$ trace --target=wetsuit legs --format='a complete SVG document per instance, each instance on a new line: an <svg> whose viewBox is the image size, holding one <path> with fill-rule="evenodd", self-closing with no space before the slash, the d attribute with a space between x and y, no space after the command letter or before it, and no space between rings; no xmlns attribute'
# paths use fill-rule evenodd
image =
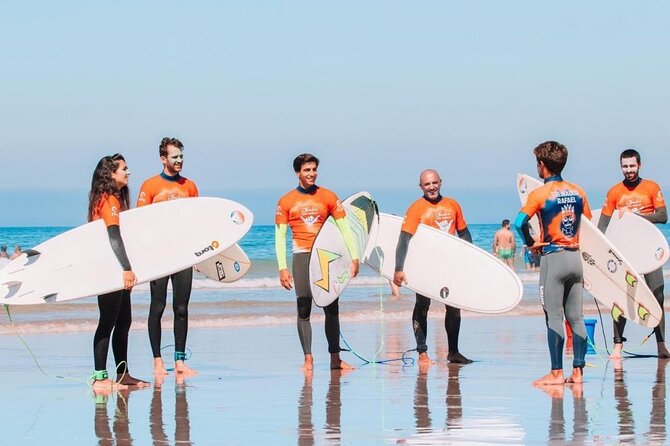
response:
<svg viewBox="0 0 670 446"><path fill-rule="evenodd" d="M98 296L98 305L100 314L99 321L94 337L94 358L95 370L105 370L110 340L112 337L112 346L117 367L117 373L127 373L127 357L128 335L131 323L130 291L124 290L118 291Z"/></svg>
<svg viewBox="0 0 670 446"><path fill-rule="evenodd" d="M665 342L664 289L664 280L662 267L645 275L644 274L645 281L653 293L662 310L661 320L658 326L654 328L654 332L657 342ZM626 319L624 317L620 317L618 321L613 321L613 326L614 342L619 344L623 343L625 339L623 335L626 323Z"/></svg>
<svg viewBox="0 0 670 446"><path fill-rule="evenodd" d="M151 301L147 325L152 352L154 358L160 358L161 354L161 319L166 306L167 292L167 288L169 277L170 276L155 280L150 282L150 287Z"/></svg>
<svg viewBox="0 0 670 446"><path fill-rule="evenodd" d="M448 342L449 354L459 353L458 342L459 344L459 335L461 323L461 311L460 309L445 304L446 310L445 318L444 322L445 328L447 334Z"/></svg>
<svg viewBox="0 0 670 446"><path fill-rule="evenodd" d="M416 294L416 298L415 305L412 316L412 325L417 346L417 353L423 353L427 351L427 316L431 303L431 299L420 294ZM446 318L445 320L445 328L446 326Z"/></svg>
<svg viewBox="0 0 670 446"><path fill-rule="evenodd" d="M160 351L161 345L161 321L166 305L168 280L171 280L173 292L173 299L175 352L185 352L185 348L188 328L188 305L190 298L192 283L192 268L188 268L169 276L150 282L151 300L148 321L148 329L151 347L154 358L159 358L161 355Z"/></svg>
<svg viewBox="0 0 670 446"><path fill-rule="evenodd" d="M312 297L297 297L297 327L299 338L304 355L311 354L312 334L310 319L312 301Z"/></svg>
<svg viewBox="0 0 670 446"><path fill-rule="evenodd" d="M191 294L192 284L193 268L189 268L174 274L171 277L173 292L174 331L175 347L175 352L185 352L188 327L188 306Z"/></svg>
<svg viewBox="0 0 670 446"><path fill-rule="evenodd" d="M586 350L586 331L583 319L581 282L583 278L582 265L577 251L562 251L546 255L541 258L540 287L540 296L545 314L547 329L547 338L552 370L562 370L563 366L562 359L564 342L563 319L565 315L573 331L574 367L583 367Z"/></svg>
<svg viewBox="0 0 670 446"><path fill-rule="evenodd" d="M329 305L323 308L325 316L325 333L328 344L328 350L330 354L338 353L341 351L339 343L340 330L339 317L339 299L337 299Z"/></svg>

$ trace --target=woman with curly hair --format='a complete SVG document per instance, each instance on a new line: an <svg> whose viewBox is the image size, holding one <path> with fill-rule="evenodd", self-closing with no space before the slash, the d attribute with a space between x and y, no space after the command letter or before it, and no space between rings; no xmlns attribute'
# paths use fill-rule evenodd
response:
<svg viewBox="0 0 670 446"><path fill-rule="evenodd" d="M123 389L129 386L144 387L150 383L132 377L128 372L127 359L128 335L132 320L130 294L131 290L136 283L136 277L132 270L120 232L119 213L129 208L128 167L122 155L104 156L98 163L93 174L89 196L88 221L103 219L106 226L111 247L123 270L124 289L98 296L98 305L100 313L98 325L94 337L94 355L95 369L92 386L94 391L117 389ZM110 381L106 367L110 336L116 365L116 382Z"/></svg>

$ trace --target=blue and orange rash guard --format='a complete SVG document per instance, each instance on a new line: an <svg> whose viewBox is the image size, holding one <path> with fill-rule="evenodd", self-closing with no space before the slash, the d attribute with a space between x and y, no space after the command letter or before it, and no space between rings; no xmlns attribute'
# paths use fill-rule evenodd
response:
<svg viewBox="0 0 670 446"><path fill-rule="evenodd" d="M402 226L401 231L406 232L411 235L415 234L419 224L425 224L455 236L457 231L463 231L467 226L461 207L455 200L447 197L442 197L438 202L433 203L422 196L412 204L407 211Z"/></svg>
<svg viewBox="0 0 670 446"><path fill-rule="evenodd" d="M658 209L666 206L659 184L649 180L641 179L638 183L629 185L621 182L612 187L608 192L606 198L602 211L602 215L611 217L615 210L619 210L644 215L652 214Z"/></svg>
<svg viewBox="0 0 670 446"><path fill-rule="evenodd" d="M563 250L579 250L579 231L582 215L590 219L592 215L585 193L581 187L563 180L560 176L553 176L545 180L545 184L529 194L527 202L520 211L520 216L525 213L524 224L527 225L528 218L537 215L540 223L540 241L548 244L542 248L543 254L547 254ZM526 239L528 246L532 246L533 242ZM517 219L517 229L520 225L518 217Z"/></svg>
<svg viewBox="0 0 670 446"><path fill-rule="evenodd" d="M179 175L173 177L166 175L163 171L161 173L144 181L140 189L137 202L137 207L160 202L171 200L198 196L198 190L194 182L186 178Z"/></svg>

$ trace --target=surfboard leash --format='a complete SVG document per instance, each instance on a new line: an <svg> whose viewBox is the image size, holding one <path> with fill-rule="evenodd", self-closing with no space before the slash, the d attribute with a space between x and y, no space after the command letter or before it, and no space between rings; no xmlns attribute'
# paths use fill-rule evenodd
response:
<svg viewBox="0 0 670 446"><path fill-rule="evenodd" d="M86 384L90 387L91 385L88 380L84 381L78 379L65 376L52 374L48 372L43 368L35 354L28 344L18 331L18 327L16 326L13 320L10 312L9 305L4 304L4 308L6 312L9 321L14 331L14 333L19 339L29 353L35 364L40 372L45 376L57 379L61 379L74 382Z"/></svg>
<svg viewBox="0 0 670 446"><path fill-rule="evenodd" d="M594 301L596 305L598 312L601 325L601 330L603 335L603 339L605 344L605 349L607 353L608 358L611 354L608 347L607 340L601 310L598 302L594 297ZM651 358L658 357L658 355L645 354L641 354L633 352L630 352L626 350L622 350L622 353L629 355L625 358ZM639 346L644 345L650 338L654 333L654 329L641 341ZM598 350L597 349L594 345L594 349Z"/></svg>
<svg viewBox="0 0 670 446"><path fill-rule="evenodd" d="M192 356L192 351L188 348L186 348L185 356L183 358L184 361L190 360ZM172 344L171 345L167 345L163 347L160 349L161 351L168 348L175 347L175 346L176 345ZM164 370L169 371L174 371L174 367L172 368L167 368Z"/></svg>

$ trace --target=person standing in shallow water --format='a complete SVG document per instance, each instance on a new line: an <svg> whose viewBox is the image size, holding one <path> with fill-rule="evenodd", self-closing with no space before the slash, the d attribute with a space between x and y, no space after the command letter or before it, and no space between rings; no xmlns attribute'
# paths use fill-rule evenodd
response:
<svg viewBox="0 0 670 446"><path fill-rule="evenodd" d="M492 248L494 255L504 262L513 270L515 270L514 261L514 257L516 250L514 235L510 230L510 221L506 219L502 221L501 228L495 233L493 243L493 248Z"/></svg>
<svg viewBox="0 0 670 446"><path fill-rule="evenodd" d="M632 212L655 224L665 224L667 220L667 208L659 185L653 181L640 178L639 172L642 165L639 152L633 149L627 149L620 154L620 164L624 180L616 184L608 191L598 224L598 227L604 234L615 211L622 212ZM670 354L665 344L664 287L663 267L644 275L645 281L653 293L663 311L659 325L653 329L657 343L657 353L659 358L670 358ZM614 348L610 357L614 359L620 359L625 339L623 336L626 320L622 315L618 320L613 320Z"/></svg>
<svg viewBox="0 0 670 446"><path fill-rule="evenodd" d="M175 366L175 373L190 376L198 373L186 365L186 343L188 327L188 306L192 287L193 267L184 270L163 278L151 281L150 285L151 301L147 325L154 362L154 375L159 376L164 376L168 374L161 356L161 336L162 332L161 319L166 306L168 281L172 281L173 296L174 330L175 350L174 354ZM142 184L137 203L138 207L165 201L198 196L198 190L195 183L181 175L184 158L183 151L184 147L181 141L175 138L164 137L159 146L159 154L163 169L160 174L148 179Z"/></svg>
<svg viewBox="0 0 670 446"><path fill-rule="evenodd" d="M551 362L551 372L535 381L534 385L559 385L583 382L583 370L587 345L586 329L583 318L582 284L583 278L583 269L579 251L579 229L582 217L591 218L591 212L585 193L581 187L563 180L561 174L567 161L568 153L566 146L554 141L547 141L534 148L538 174L545 184L530 193L526 205L522 207L516 219L515 225L526 244L531 250L542 253L540 265L539 293L546 319L548 344ZM565 380L563 372L564 316L573 331L573 373ZM531 238L529 221L532 216L537 216L540 223L540 243Z"/></svg>
<svg viewBox="0 0 670 446"><path fill-rule="evenodd" d="M304 363L302 370L306 372L313 370L313 357L311 349L312 337L310 318L312 303L312 297L309 280L309 258L313 243L320 229L328 217L332 216L344 238L348 250L353 260L351 274L352 278L358 274L359 262L355 238L345 217L345 211L337 197L332 191L316 185L317 171L320 161L313 155L305 153L296 157L292 164L298 180L298 186L280 198L276 209L275 224L275 249L278 263L280 283L285 289L290 290L295 286L297 302L297 328L304 356ZM354 369L340 358L339 298L329 305L323 308L325 316L325 329L329 352L331 369ZM293 237L293 250L292 275L288 270L286 259L286 232L290 225Z"/></svg>
<svg viewBox="0 0 670 446"><path fill-rule="evenodd" d="M88 221L103 219L111 247L123 271L123 281L124 289L98 296L99 320L94 337L93 345L95 368L92 387L94 391L109 391L113 388L122 389L129 386L146 387L149 383L131 376L128 369L127 359L128 335L132 320L130 293L137 281L127 256L120 230L119 213L129 208L128 178L130 174L123 156L117 154L104 157L99 161L93 174L89 196ZM116 364L116 382L110 381L106 367L110 336Z"/></svg>
<svg viewBox="0 0 670 446"><path fill-rule="evenodd" d="M411 239L418 229L419 224L425 224L431 226L472 243L472 238L463 215L461 207L454 199L442 196L440 192L442 181L437 171L432 169L428 169L421 172L419 185L424 195L412 204L406 212L396 250L396 262L393 282L399 287L408 282L404 269L404 265ZM427 316L431 302L430 298L417 293L412 318L412 324L419 355L419 365L423 367L431 365L432 361L427 354ZM460 353L458 345L461 321L461 309L444 304L446 308L444 324L447 336L449 350L447 360L452 363L467 364L473 362Z"/></svg>

